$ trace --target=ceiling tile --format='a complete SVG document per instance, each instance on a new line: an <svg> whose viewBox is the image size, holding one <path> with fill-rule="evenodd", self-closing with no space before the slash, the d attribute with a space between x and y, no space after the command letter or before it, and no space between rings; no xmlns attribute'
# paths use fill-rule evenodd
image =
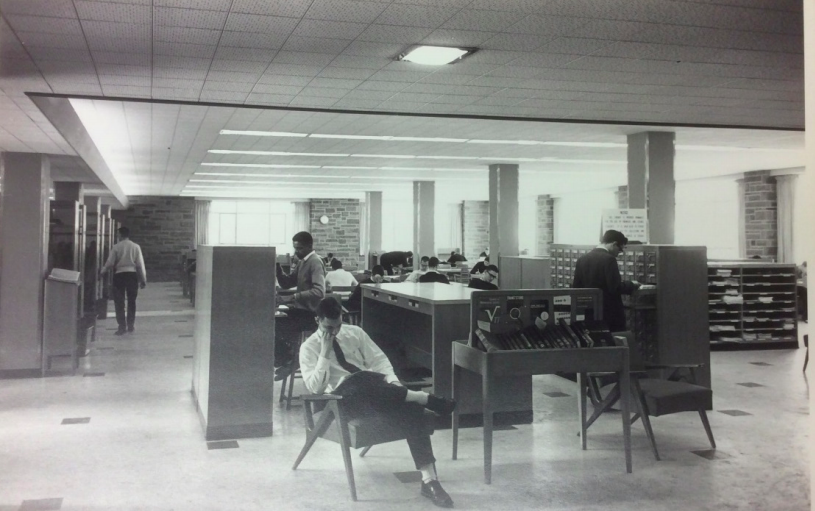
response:
<svg viewBox="0 0 815 511"><path fill-rule="evenodd" d="M151 97L151 91L150 87L144 87L121 85L104 85L103 83L102 90L104 94L110 96L133 97Z"/></svg>
<svg viewBox="0 0 815 511"><path fill-rule="evenodd" d="M298 23L296 28L293 33L294 36L313 37L320 37L342 39L355 39L365 30L368 25L364 23L358 23L335 21L304 19Z"/></svg>
<svg viewBox="0 0 815 511"><path fill-rule="evenodd" d="M200 91L204 84L204 80L189 80L173 78L157 77L153 77L153 88L173 88L195 90Z"/></svg>
<svg viewBox="0 0 815 511"><path fill-rule="evenodd" d="M257 93L293 96L297 95L302 90L301 86L278 85L274 84L257 83L251 91L253 94Z"/></svg>
<svg viewBox="0 0 815 511"><path fill-rule="evenodd" d="M77 35L82 33L82 27L77 19L73 18L59 18L39 16L21 15L16 15L8 14L6 19L11 27L18 32L33 32L55 34L62 34Z"/></svg>
<svg viewBox="0 0 815 511"><path fill-rule="evenodd" d="M533 51L551 40L550 36L537 35L533 34L499 34L482 43L482 45L485 49L494 50L525 51Z"/></svg>
<svg viewBox="0 0 815 511"><path fill-rule="evenodd" d="M247 48L224 46L222 42L218 47L213 58L217 60L237 62L244 61L256 63L269 63L273 59L277 52L273 50L258 48Z"/></svg>
<svg viewBox="0 0 815 511"><path fill-rule="evenodd" d="M155 87L155 86L151 88L151 94L153 99L178 100L192 100L197 101L201 89L189 89L175 88Z"/></svg>
<svg viewBox="0 0 815 511"><path fill-rule="evenodd" d="M302 76L290 75L270 74L268 72L259 78L258 83L259 84L298 86L301 87L307 85L311 80L313 76Z"/></svg>
<svg viewBox="0 0 815 511"><path fill-rule="evenodd" d="M234 31L242 31L266 33L273 32L281 36L286 36L292 33L299 21L295 18L274 16L266 16L255 14L249 14L237 12L233 9L228 18L226 23L225 30Z"/></svg>
<svg viewBox="0 0 815 511"><path fill-rule="evenodd" d="M557 36L564 36L575 35L575 31L587 25L591 20L588 18L579 18L560 16L547 16L527 15L516 23L506 29L505 32L511 33L534 34L544 36L551 39ZM601 38L603 36L594 36ZM586 37L593 37L589 35Z"/></svg>
<svg viewBox="0 0 815 511"><path fill-rule="evenodd" d="M4 15L15 14L21 14L40 15L47 12L50 16L61 18L72 18L76 15L73 4L71 0L4 0L2 4L2 8Z"/></svg>
<svg viewBox="0 0 815 511"><path fill-rule="evenodd" d="M262 71L251 73L231 71L215 71L210 69L210 70L207 76L207 80L221 81L231 81L255 83L262 73Z"/></svg>
<svg viewBox="0 0 815 511"><path fill-rule="evenodd" d="M270 62L259 62L243 60L238 60L220 59L216 58L211 61L210 70L215 71L232 71L240 73L247 73L260 76L265 71Z"/></svg>
<svg viewBox="0 0 815 511"><path fill-rule="evenodd" d="M363 82L362 80L342 79L326 78L317 76L313 79L308 86L336 88L349 90L355 88Z"/></svg>
<svg viewBox="0 0 815 511"><path fill-rule="evenodd" d="M287 75L298 76L303 76L314 77L326 66L316 65L282 64L282 63L273 62L267 70L264 76L273 76L278 75L283 76Z"/></svg>
<svg viewBox="0 0 815 511"><path fill-rule="evenodd" d="M211 90L203 90L200 95L200 101L222 102L235 103L242 103L248 98L248 94L244 92L235 92Z"/></svg>
<svg viewBox="0 0 815 511"><path fill-rule="evenodd" d="M312 0L288 0L281 2L271 2L267 0L233 0L231 11L235 12L298 18L303 16L310 6Z"/></svg>
<svg viewBox="0 0 815 511"><path fill-rule="evenodd" d="M340 0L315 0L312 4L305 15L306 19L313 19L367 23L372 23L387 7L389 3L379 2Z"/></svg>
<svg viewBox="0 0 815 511"><path fill-rule="evenodd" d="M89 51L85 49L68 49L44 47L29 47L27 49L30 55L36 60L57 60L80 61L91 63L93 60Z"/></svg>
<svg viewBox="0 0 815 511"><path fill-rule="evenodd" d="M354 90L390 91L395 93L405 88L409 84L400 82L390 81L366 80Z"/></svg>
<svg viewBox="0 0 815 511"><path fill-rule="evenodd" d="M151 67L147 66L134 66L118 64L97 63L96 64L96 72L100 75L133 76L131 77L150 77L152 73Z"/></svg>
<svg viewBox="0 0 815 511"><path fill-rule="evenodd" d="M294 96L271 94L250 93L246 100L246 104L260 104L267 105L265 104L278 105L287 105L294 97Z"/></svg>
<svg viewBox="0 0 815 511"><path fill-rule="evenodd" d="M20 31L15 32L24 46L31 46L75 49L87 49L88 45L83 34L54 34L35 32L25 32Z"/></svg>
<svg viewBox="0 0 815 511"><path fill-rule="evenodd" d="M445 29L435 29L434 31L420 42L423 44L445 46L458 46L469 47L478 46L496 36L495 32L472 31Z"/></svg>
<svg viewBox="0 0 815 511"><path fill-rule="evenodd" d="M361 41L357 40L352 42L343 50L343 54L351 56L378 57L392 59L404 49L404 46L400 44L384 43Z"/></svg>
<svg viewBox="0 0 815 511"><path fill-rule="evenodd" d="M349 89L341 89L322 87L316 87L310 86L302 89L297 96L302 97L307 97L305 96L315 97L334 98L338 99L344 97L349 91Z"/></svg>
<svg viewBox="0 0 815 511"><path fill-rule="evenodd" d="M332 65L327 67L320 72L318 76L325 78L351 79L356 80L364 80L368 78L376 72L376 69L347 68L334 66L334 61Z"/></svg>
<svg viewBox="0 0 815 511"><path fill-rule="evenodd" d="M115 64L141 66L150 66L151 62L151 58L149 53L141 53L137 54L133 53L125 53L98 51L95 51L93 54L93 59L97 65L104 64Z"/></svg>
<svg viewBox="0 0 815 511"><path fill-rule="evenodd" d="M220 45L224 46L269 49L279 49L286 42L287 34L280 34L272 32L266 33L239 31L225 31L221 33L220 41Z"/></svg>
<svg viewBox="0 0 815 511"><path fill-rule="evenodd" d="M390 44L401 43L407 45L414 44L428 36L433 31L432 28L426 28L406 26L395 26L389 25L375 24L370 26L357 38L361 41L389 43Z"/></svg>
<svg viewBox="0 0 815 511"><path fill-rule="evenodd" d="M210 45L188 44L164 42L157 41L153 43L153 53L156 55L161 55L212 59L217 46Z"/></svg>
<svg viewBox="0 0 815 511"><path fill-rule="evenodd" d="M154 7L153 14L154 23L159 26L169 26L191 28L222 30L229 14L224 11L219 11L192 9L161 7Z"/></svg>
<svg viewBox="0 0 815 511"><path fill-rule="evenodd" d="M170 67L155 67L153 77L170 78L175 78L187 80L199 80L203 82L207 74L207 69L194 69Z"/></svg>
<svg viewBox="0 0 815 511"><path fill-rule="evenodd" d="M334 56L333 54L303 52L280 51L274 59L273 64L292 64L314 66L326 66L333 60Z"/></svg>
<svg viewBox="0 0 815 511"><path fill-rule="evenodd" d="M157 41L213 46L217 45L221 36L221 32L217 30L180 27L162 26L157 26L154 30L154 36Z"/></svg>
<svg viewBox="0 0 815 511"><path fill-rule="evenodd" d="M107 21L114 22L121 22L125 20L129 23L150 24L152 17L151 7L148 5L135 5L128 3L104 3L93 1L75 0L76 10L80 19L85 20Z"/></svg>
<svg viewBox="0 0 815 511"><path fill-rule="evenodd" d="M457 13L441 26L444 28L474 31L499 32L524 18L525 14L517 12L504 12L489 10L467 9Z"/></svg>
<svg viewBox="0 0 815 511"><path fill-rule="evenodd" d="M360 88L346 92L345 99L352 100L364 100L380 102L391 98L397 91L362 90Z"/></svg>
<svg viewBox="0 0 815 511"><path fill-rule="evenodd" d="M221 0L143 0L147 3L151 2L157 6L173 7L185 9L227 11L230 9L230 4Z"/></svg>
<svg viewBox="0 0 815 511"><path fill-rule="evenodd" d="M451 7L436 7L421 5L390 4L376 20L378 24L436 28L448 21L459 9Z"/></svg>
<svg viewBox="0 0 815 511"><path fill-rule="evenodd" d="M186 68L207 71L210 66L211 60L209 59L163 55L156 55L154 58L154 65L158 67L169 67Z"/></svg>
<svg viewBox="0 0 815 511"><path fill-rule="evenodd" d="M376 108L381 102L376 100L368 99L349 99L346 97L339 100L332 106L337 109L360 110L368 110Z"/></svg>
<svg viewBox="0 0 815 511"><path fill-rule="evenodd" d="M317 108L327 108L333 106L337 102L337 98L323 97L297 96L290 101L290 106L297 106Z"/></svg>
<svg viewBox="0 0 815 511"><path fill-rule="evenodd" d="M339 54L351 41L344 39L334 39L315 37L309 37L289 36L281 50L293 52L304 52L330 54Z"/></svg>
<svg viewBox="0 0 815 511"><path fill-rule="evenodd" d="M337 55L331 62L330 66L345 68L369 69L374 70L381 69L393 61L388 58L365 57L348 55Z"/></svg>
<svg viewBox="0 0 815 511"><path fill-rule="evenodd" d="M151 87L151 80L150 76L113 75L105 75L99 74L99 80L103 87L110 85L128 85L142 87Z"/></svg>

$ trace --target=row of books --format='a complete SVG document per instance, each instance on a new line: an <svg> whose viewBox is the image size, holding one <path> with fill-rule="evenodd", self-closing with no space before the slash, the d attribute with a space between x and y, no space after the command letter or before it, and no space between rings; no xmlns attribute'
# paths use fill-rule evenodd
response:
<svg viewBox="0 0 815 511"><path fill-rule="evenodd" d="M479 328L475 332L484 349L489 352L501 350L527 350L585 348L615 346L614 338L603 321L583 321L570 323L562 318L557 323L547 325L542 330L534 324L508 333L495 333L487 332Z"/></svg>

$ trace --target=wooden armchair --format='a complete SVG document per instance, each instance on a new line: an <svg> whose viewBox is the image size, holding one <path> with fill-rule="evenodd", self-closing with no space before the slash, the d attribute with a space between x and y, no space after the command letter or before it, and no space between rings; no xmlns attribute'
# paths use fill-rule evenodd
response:
<svg viewBox="0 0 815 511"><path fill-rule="evenodd" d="M340 444L352 499L356 502L357 498L350 448L365 448L359 456L364 456L371 446L406 439L406 434L400 421L384 417L357 419L348 419L343 410L342 397L331 394L314 395L303 395L306 435L306 442L292 467L295 471L317 439L321 437ZM434 432L434 413L426 411L423 432L430 435Z"/></svg>
<svg viewBox="0 0 815 511"><path fill-rule="evenodd" d="M714 437L705 411L712 406L712 390L696 384L696 370L704 364L650 364L642 361L635 339L632 335L620 336L614 335L618 340L628 347L631 360L631 383L630 387L637 411L631 420L632 424L638 419L642 420L656 460L660 459L649 416L657 417L675 413L691 411L698 412L712 448L716 448ZM620 394L619 381L599 388L597 382L608 376L603 374L591 374L589 386L594 385L594 389L589 389L591 394L596 394L597 401L594 412L587 422L587 428L603 413L613 406L619 400ZM648 371L670 371L668 377L650 377ZM690 372L686 378L679 373L684 369Z"/></svg>

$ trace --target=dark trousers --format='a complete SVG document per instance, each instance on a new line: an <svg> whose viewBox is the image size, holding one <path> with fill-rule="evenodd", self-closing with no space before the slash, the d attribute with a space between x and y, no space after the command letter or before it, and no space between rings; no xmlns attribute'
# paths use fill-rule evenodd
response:
<svg viewBox="0 0 815 511"><path fill-rule="evenodd" d="M116 317L119 329L133 328L135 319L136 309L136 302L139 286L137 272L122 272L114 274L113 283L113 289ZM125 318L125 298L127 298L127 313Z"/></svg>
<svg viewBox="0 0 815 511"><path fill-rule="evenodd" d="M341 404L349 419L382 416L387 416L403 426L410 451L417 469L436 462L429 435L423 433L424 407L416 403L406 402L407 388L387 383L382 374L365 371L353 375L343 382L332 393L343 397Z"/></svg>
<svg viewBox="0 0 815 511"><path fill-rule="evenodd" d="M275 325L275 365L278 366L283 363L287 363L294 354L295 347L299 345L300 336L303 331L313 332L317 329L317 325L315 321L315 316L313 312L305 309L291 307L286 311L287 317L276 320Z"/></svg>

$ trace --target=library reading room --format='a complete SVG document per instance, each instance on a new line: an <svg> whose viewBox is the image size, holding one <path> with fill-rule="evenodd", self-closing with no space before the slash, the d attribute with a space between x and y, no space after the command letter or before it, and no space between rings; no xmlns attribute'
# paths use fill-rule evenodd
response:
<svg viewBox="0 0 815 511"><path fill-rule="evenodd" d="M466 510L659 511L796 511L813 509L807 262L815 260L815 0L0 0L0 511Z"/></svg>

